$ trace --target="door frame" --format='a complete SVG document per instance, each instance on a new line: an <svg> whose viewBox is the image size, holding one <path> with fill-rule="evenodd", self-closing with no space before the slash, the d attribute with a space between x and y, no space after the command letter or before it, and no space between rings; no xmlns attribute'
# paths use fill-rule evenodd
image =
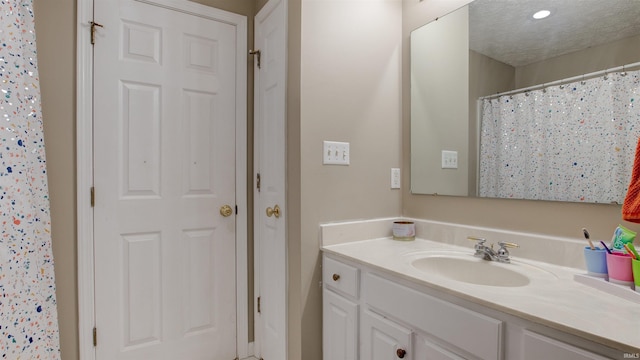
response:
<svg viewBox="0 0 640 360"><path fill-rule="evenodd" d="M94 360L96 355L93 339L93 330L95 325L94 240L94 227L91 189L93 185L93 70L93 47L90 42L94 8L92 0L77 0L76 91L76 154L77 248L78 319L79 356L81 360ZM235 26L236 32L236 110L236 174L235 178L237 211L236 218L236 311L237 315L236 338L237 355L242 358L252 355L248 338L248 279L247 242L248 222L247 177L247 17L185 0L135 0L141 2L155 4L172 9L177 9L226 23Z"/></svg>

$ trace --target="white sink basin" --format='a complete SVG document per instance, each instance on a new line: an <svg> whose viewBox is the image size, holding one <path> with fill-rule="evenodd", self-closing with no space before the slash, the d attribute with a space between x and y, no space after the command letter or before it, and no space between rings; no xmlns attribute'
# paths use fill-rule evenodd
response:
<svg viewBox="0 0 640 360"><path fill-rule="evenodd" d="M474 257L469 254L447 254L445 255L431 255L423 256L412 261L411 265L418 270L430 275L434 275L461 282L478 285L504 287L519 287L528 285L533 278L555 276L541 269L531 266L513 263L507 264L489 261Z"/></svg>

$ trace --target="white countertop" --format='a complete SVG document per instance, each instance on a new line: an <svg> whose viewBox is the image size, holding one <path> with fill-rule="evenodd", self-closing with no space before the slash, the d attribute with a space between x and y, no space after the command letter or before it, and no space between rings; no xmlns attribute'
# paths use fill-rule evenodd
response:
<svg viewBox="0 0 640 360"><path fill-rule="evenodd" d="M412 241L395 241L389 237L321 246L325 253L339 255L356 262L375 268L380 269L414 282L508 314L582 337L609 347L633 354L640 353L640 304L582 284L574 280L574 274L584 274L583 270L519 258L512 253L512 264L499 264L503 266L512 266L519 271L525 271L532 281L527 285L519 287L500 287L472 284L448 279L444 277L420 271L411 265L412 261L427 254L452 252L473 254L473 249L434 241L419 239ZM538 267L527 272L527 267Z"/></svg>

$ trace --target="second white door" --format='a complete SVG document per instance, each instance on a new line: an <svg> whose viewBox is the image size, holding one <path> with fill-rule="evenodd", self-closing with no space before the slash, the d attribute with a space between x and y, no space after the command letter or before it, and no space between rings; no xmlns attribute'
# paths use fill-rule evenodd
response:
<svg viewBox="0 0 640 360"><path fill-rule="evenodd" d="M286 0L270 0L256 16L255 27L255 44L260 53L259 58L254 59L255 85L255 166L257 185L255 193L255 241L257 295L259 299L259 307L256 317L256 354L264 360L287 360L287 305L287 277L286 226L287 212L285 194L285 130L286 60Z"/></svg>

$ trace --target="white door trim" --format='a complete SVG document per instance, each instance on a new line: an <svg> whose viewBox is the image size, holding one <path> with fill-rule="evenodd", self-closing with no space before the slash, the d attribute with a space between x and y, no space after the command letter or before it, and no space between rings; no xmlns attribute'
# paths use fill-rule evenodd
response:
<svg viewBox="0 0 640 360"><path fill-rule="evenodd" d="M95 292L94 276L93 213L90 190L93 185L93 128L92 124L93 102L93 49L90 43L90 23L93 19L93 0L77 0L77 69L76 96L77 100L76 113L77 183L77 270L79 319L78 323L80 360L94 360L96 355L92 335L95 322L94 296ZM237 46L236 55L237 64L236 81L236 202L238 209L236 220L236 259L237 325L237 348L239 359L251 355L248 339L248 330L247 225L248 218L247 185L247 75L246 67L247 55L247 17L183 0L136 0L142 2L156 4L169 8L174 8L194 14L230 24L235 26Z"/></svg>

